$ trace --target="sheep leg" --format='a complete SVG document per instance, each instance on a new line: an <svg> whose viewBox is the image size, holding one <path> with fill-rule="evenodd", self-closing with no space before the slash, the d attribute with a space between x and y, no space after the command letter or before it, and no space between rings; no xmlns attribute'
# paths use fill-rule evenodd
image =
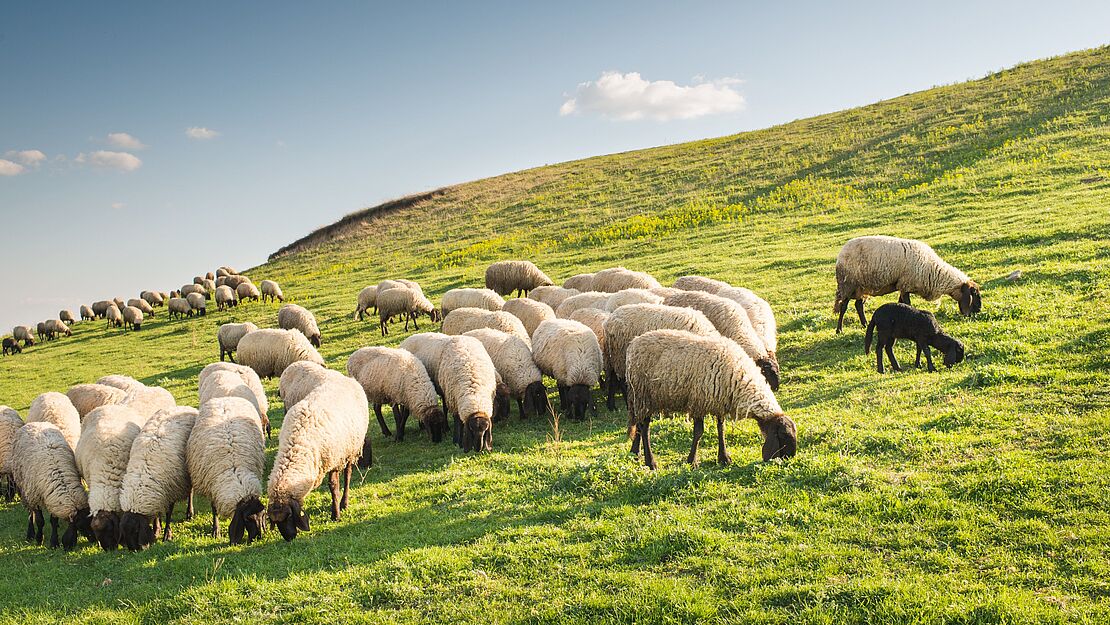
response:
<svg viewBox="0 0 1110 625"><path fill-rule="evenodd" d="M651 416L646 416L637 430L639 430L644 453L644 459L645 465L652 470L657 470L657 465L652 452L650 442L650 430Z"/></svg>
<svg viewBox="0 0 1110 625"><path fill-rule="evenodd" d="M883 353L884 347L882 337L880 337L880 341L876 347L877 369L879 374L885 373L883 363Z"/></svg>
<svg viewBox="0 0 1110 625"><path fill-rule="evenodd" d="M607 395L606 404L608 411L614 411L616 408L615 400L616 384L616 378L615 374L611 368L607 368L605 374Z"/></svg>
<svg viewBox="0 0 1110 625"><path fill-rule="evenodd" d="M50 521L51 531L49 543L49 548L54 549L58 548L60 544L58 533L58 518L50 514Z"/></svg>
<svg viewBox="0 0 1110 625"><path fill-rule="evenodd" d="M867 322L865 317L864 308L864 300L858 297L855 301L855 307L862 327L867 327Z"/></svg>
<svg viewBox="0 0 1110 625"><path fill-rule="evenodd" d="M691 448L687 460L688 463L693 467L698 467L698 451L701 439L704 432L704 416L694 416L693 437Z"/></svg>
<svg viewBox="0 0 1110 625"><path fill-rule="evenodd" d="M915 367L920 369L921 363L921 358L923 347L919 341L917 344L916 356L915 361Z"/></svg>
<svg viewBox="0 0 1110 625"><path fill-rule="evenodd" d="M935 372L936 370L931 355L931 351L930 347L926 344L923 348L919 346L919 350L923 350L925 354L928 366L927 371L930 372Z"/></svg>
<svg viewBox="0 0 1110 625"><path fill-rule="evenodd" d="M454 421L453 436L453 443L461 447L462 445L462 425L461 420L458 415L455 415Z"/></svg>
<svg viewBox="0 0 1110 625"><path fill-rule="evenodd" d="M28 512L28 521L26 534L26 538L27 542L35 542L36 535L35 516L35 511Z"/></svg>
<svg viewBox="0 0 1110 625"><path fill-rule="evenodd" d="M338 470L329 471L329 487L332 499L332 508L331 513L332 521L338 521L340 517L340 496L339 491L340 487Z"/></svg>
<svg viewBox="0 0 1110 625"><path fill-rule="evenodd" d="M893 349L896 339L892 337L886 344L885 347L887 355L891 363L892 369L897 372L903 371L902 370L894 354Z"/></svg>
<svg viewBox="0 0 1110 625"><path fill-rule="evenodd" d="M173 511L175 507L175 502L171 502L168 507L165 517L165 524L162 539L165 542L172 540L172 536L171 523Z"/></svg>
<svg viewBox="0 0 1110 625"><path fill-rule="evenodd" d="M41 509L35 509L34 514L35 533L34 542L38 545L42 546L44 539L45 518Z"/></svg>
<svg viewBox="0 0 1110 625"><path fill-rule="evenodd" d="M731 459L727 452L725 444L725 421L723 416L718 416L716 420L717 422L718 446L718 462L723 466L731 464Z"/></svg>
<svg viewBox="0 0 1110 625"><path fill-rule="evenodd" d="M353 463L348 463L345 468L342 497L340 503L340 510L346 510L348 506L349 491L352 473Z"/></svg>
<svg viewBox="0 0 1110 625"><path fill-rule="evenodd" d="M382 404L375 402L374 407L375 413L383 436L388 437L393 436L387 425L382 413Z"/></svg>
<svg viewBox="0 0 1110 625"><path fill-rule="evenodd" d="M213 538L219 538L220 534L219 520L218 518L216 509L214 504L211 505L212 517L212 521L211 534Z"/></svg>
<svg viewBox="0 0 1110 625"><path fill-rule="evenodd" d="M906 291L901 291L899 297L898 302L903 304L910 305L910 293Z"/></svg>
<svg viewBox="0 0 1110 625"><path fill-rule="evenodd" d="M185 519L190 520L194 517L195 513L193 496L193 492L194 491L190 490L187 499L187 506Z"/></svg>
<svg viewBox="0 0 1110 625"><path fill-rule="evenodd" d="M838 335L842 332L844 316L845 316L847 309L847 301L840 300L839 305L839 314L836 332Z"/></svg>
<svg viewBox="0 0 1110 625"><path fill-rule="evenodd" d="M404 434L409 414L409 410L405 407L398 404L393 404L393 410L395 425L395 430L394 437L397 442L401 442L404 438Z"/></svg>
<svg viewBox="0 0 1110 625"><path fill-rule="evenodd" d="M415 312L411 314L413 326L415 330L419 330L419 328L417 324L417 318L418 316Z"/></svg>
<svg viewBox="0 0 1110 625"><path fill-rule="evenodd" d="M385 320L381 320L379 326L380 324L381 335L384 337L388 335L387 325L387 321Z"/></svg>
<svg viewBox="0 0 1110 625"><path fill-rule="evenodd" d="M518 398L517 400L520 419L524 420L526 415L525 414L524 403L522 398Z"/></svg>

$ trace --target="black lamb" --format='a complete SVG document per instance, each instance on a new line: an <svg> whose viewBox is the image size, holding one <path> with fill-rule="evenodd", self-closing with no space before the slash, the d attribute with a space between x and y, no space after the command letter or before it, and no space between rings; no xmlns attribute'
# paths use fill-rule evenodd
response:
<svg viewBox="0 0 1110 625"><path fill-rule="evenodd" d="M7 355L10 353L14 355L22 352L22 348L18 344L15 339L8 337L3 339L2 346L3 344L3 355Z"/></svg>
<svg viewBox="0 0 1110 625"><path fill-rule="evenodd" d="M965 355L965 349L962 343L943 332L935 318L931 313L919 310L903 303L889 303L878 308L873 315L866 332L865 345L865 353L869 354L873 335L876 331L878 336L876 348L878 373L884 373L883 360L884 349L895 371L902 371L893 353L893 346L898 338L912 339L918 345L915 366L920 367L921 355L925 354L930 372L936 371L931 355L930 347L936 348L944 354L943 363L946 367L950 367L962 361Z"/></svg>

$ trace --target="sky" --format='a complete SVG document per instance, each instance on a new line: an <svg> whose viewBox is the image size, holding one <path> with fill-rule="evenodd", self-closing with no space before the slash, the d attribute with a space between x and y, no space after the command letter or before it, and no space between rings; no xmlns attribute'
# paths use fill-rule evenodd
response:
<svg viewBox="0 0 1110 625"><path fill-rule="evenodd" d="M751 130L973 78L1023 62L1110 43L1110 2L790 2L573 2L251 3L230 1L177 3L119 2L2 3L0 11L0 332L100 299L134 297L143 289L170 290L224 263L241 269L257 265L279 247L358 209L406 194L540 165Z"/></svg>

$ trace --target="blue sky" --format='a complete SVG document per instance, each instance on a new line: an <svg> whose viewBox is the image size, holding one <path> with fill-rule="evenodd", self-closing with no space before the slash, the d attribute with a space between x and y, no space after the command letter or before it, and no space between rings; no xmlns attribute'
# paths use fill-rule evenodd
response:
<svg viewBox="0 0 1110 625"><path fill-rule="evenodd" d="M0 329L53 317L60 308L115 296L134 297L141 288L171 289L220 264L250 267L284 244L351 211L403 194L554 162L755 129L971 78L1028 60L1109 43L1110 3L945 2L896 8L893 3L580 3L329 3L70 3L0 4L0 210L6 235L1 250Z"/></svg>

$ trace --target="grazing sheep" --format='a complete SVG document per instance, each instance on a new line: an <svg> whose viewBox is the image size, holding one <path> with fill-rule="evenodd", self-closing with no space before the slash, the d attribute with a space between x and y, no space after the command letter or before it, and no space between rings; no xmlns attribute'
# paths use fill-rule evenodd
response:
<svg viewBox="0 0 1110 625"><path fill-rule="evenodd" d="M24 423L17 411L7 406L0 406L0 480L4 482L3 493L6 501L11 502L16 492L14 477L12 475L12 447L17 433Z"/></svg>
<svg viewBox="0 0 1110 625"><path fill-rule="evenodd" d="M140 294L140 299L142 299L153 307L158 306L163 306L165 302L163 294L157 291L142 291Z"/></svg>
<svg viewBox="0 0 1110 625"><path fill-rule="evenodd" d="M670 287L657 287L655 288L648 289L648 291L660 297L665 298L675 294L681 290Z"/></svg>
<svg viewBox="0 0 1110 625"><path fill-rule="evenodd" d="M221 286L227 286L228 276L218 276L215 280L215 284L217 288Z"/></svg>
<svg viewBox="0 0 1110 625"><path fill-rule="evenodd" d="M773 351L769 351L751 323L749 316L743 306L733 300L706 292L698 291L680 291L674 295L665 299L663 303L667 305L694 309L704 313L720 334L734 341L754 360L773 391L778 391L780 380L778 364Z"/></svg>
<svg viewBox="0 0 1110 625"><path fill-rule="evenodd" d="M439 317L438 312L429 300L420 293L408 287L383 289L379 286L376 301L378 308L379 320L382 336L388 336L388 320L397 315L404 315L405 321L405 331L407 331L410 319L415 329L419 329L416 323L419 314L428 314L434 323Z"/></svg>
<svg viewBox="0 0 1110 625"><path fill-rule="evenodd" d="M268 280L262 280L260 283L260 288L263 302L268 296L271 302L276 301L284 302L284 295L279 285L276 281Z"/></svg>
<svg viewBox="0 0 1110 625"><path fill-rule="evenodd" d="M516 298L506 301L502 310L517 317L521 322L530 337L541 322L556 318L554 310L548 305L540 301L526 298Z"/></svg>
<svg viewBox="0 0 1110 625"><path fill-rule="evenodd" d="M239 301L236 291L225 285L216 287L214 297L218 310L237 306Z"/></svg>
<svg viewBox="0 0 1110 625"><path fill-rule="evenodd" d="M773 312L769 304L749 289L738 287L730 287L718 291L717 295L733 300L743 306L753 327L765 346L777 369L777 323Z"/></svg>
<svg viewBox="0 0 1110 625"><path fill-rule="evenodd" d="M199 293L188 293L185 298L190 308L200 316L206 316L206 297Z"/></svg>
<svg viewBox="0 0 1110 625"><path fill-rule="evenodd" d="M606 305L611 294L606 292L592 291L587 291L567 298L561 302L557 308L555 308L556 317L560 319L567 319L576 310L583 308L597 308L601 310L605 310Z"/></svg>
<svg viewBox="0 0 1110 625"><path fill-rule="evenodd" d="M106 312L108 307L114 303L107 300L102 300L93 303L91 308L96 318L103 318Z"/></svg>
<svg viewBox="0 0 1110 625"><path fill-rule="evenodd" d="M619 291L609 296L605 303L604 308L607 312L612 312L621 306L642 303L648 303L657 304L662 303L663 297L645 289L632 288Z"/></svg>
<svg viewBox="0 0 1110 625"><path fill-rule="evenodd" d="M235 289L244 284L253 284L251 280L245 276L235 275L223 278L224 282L223 284L231 288ZM216 286L220 286L218 282Z"/></svg>
<svg viewBox="0 0 1110 625"><path fill-rule="evenodd" d="M127 306L122 312L124 327L129 327L134 331L140 330L144 318L143 313L139 308L132 306Z"/></svg>
<svg viewBox="0 0 1110 625"><path fill-rule="evenodd" d="M268 424L267 416L269 408L267 396L261 380L254 370L247 366L233 363L224 363L212 363L204 367L198 375L198 388L204 384L209 376L218 371L225 371L237 374L253 393L255 397L254 402L257 406L264 426Z"/></svg>
<svg viewBox="0 0 1110 625"><path fill-rule="evenodd" d="M834 305L834 314L839 314L837 332L842 332L843 320L849 301L855 299L855 307L862 326L867 326L863 309L865 298L900 291L899 303L909 304L911 292L931 302L946 294L958 302L960 313L967 316L981 311L981 298L979 286L964 273L941 259L931 247L921 241L885 236L864 236L851 239L843 246L838 255L836 265L837 290Z"/></svg>
<svg viewBox="0 0 1110 625"><path fill-rule="evenodd" d="M485 273L485 286L502 296L514 294L514 290L521 297L536 287L554 285L553 281L532 262L523 260L509 260L496 262L489 265Z"/></svg>
<svg viewBox="0 0 1110 625"><path fill-rule="evenodd" d="M566 299L571 296L581 293L578 289L572 289L556 286L545 286L541 287L537 287L528 293L527 298L544 303L554 310Z"/></svg>
<svg viewBox="0 0 1110 625"><path fill-rule="evenodd" d="M39 341L41 342L48 338L46 328L46 322L38 322L36 326L36 334Z"/></svg>
<svg viewBox="0 0 1110 625"><path fill-rule="evenodd" d="M105 317L107 320L107 327L122 327L123 323L123 316L121 310L114 304L110 304L105 313Z"/></svg>
<svg viewBox="0 0 1110 625"><path fill-rule="evenodd" d="M86 305L81 305L79 311L81 321L86 321L95 319L95 314L90 306Z"/></svg>
<svg viewBox="0 0 1110 625"><path fill-rule="evenodd" d="M155 313L152 306L146 301L140 298L127 300L127 306L137 308L146 316L154 317Z"/></svg>
<svg viewBox="0 0 1110 625"><path fill-rule="evenodd" d="M233 276L238 275L238 272L230 266L222 266L217 269L216 276Z"/></svg>
<svg viewBox="0 0 1110 625"><path fill-rule="evenodd" d="M9 354L14 355L18 353L22 353L22 349L14 338L9 337L5 337L2 342L2 354L6 356Z"/></svg>
<svg viewBox="0 0 1110 625"><path fill-rule="evenodd" d="M145 423L133 441L119 493L119 502L122 513L120 520L120 540L131 551L142 550L154 543L160 515L165 514L162 540L167 541L172 539L171 518L177 501L188 500L186 518L192 518L191 486L186 458L186 447L199 412L193 407L177 407L170 410L159 411Z"/></svg>
<svg viewBox="0 0 1110 625"><path fill-rule="evenodd" d="M376 312L377 308L376 301L377 292L379 287L375 286L368 286L361 290L358 296L357 301L356 311L357 316L360 321L364 319L364 315L369 309L373 308Z"/></svg>
<svg viewBox="0 0 1110 625"><path fill-rule="evenodd" d="M68 324L72 324L76 322L76 320L71 310L64 309L59 312L59 320L64 323Z"/></svg>
<svg viewBox="0 0 1110 625"><path fill-rule="evenodd" d="M72 336L72 330L62 321L58 319L50 319L45 322L45 332L48 339L54 339L57 335Z"/></svg>
<svg viewBox="0 0 1110 625"><path fill-rule="evenodd" d="M256 325L250 322L242 323L229 323L221 325L217 333L217 337L220 350L220 362L224 361L225 354L231 362L235 362L233 354L237 349L239 342L245 335L259 329Z"/></svg>
<svg viewBox="0 0 1110 625"><path fill-rule="evenodd" d="M51 423L37 422L24 425L17 431L11 450L11 470L22 502L29 513L26 539L39 545L43 543L44 511L50 515L51 533L49 548L61 546L68 551L76 547L78 531L93 541L87 495L81 482L72 449L59 429ZM58 519L66 519L68 526L59 544L58 533Z"/></svg>
<svg viewBox="0 0 1110 625"><path fill-rule="evenodd" d="M301 332L294 330L272 329L259 329L248 333L240 339L236 350L241 364L251 367L260 377L267 378L280 376L287 366L295 362L305 360L324 365L324 359Z"/></svg>
<svg viewBox="0 0 1110 625"><path fill-rule="evenodd" d="M260 301L261 297L259 289L253 284L249 282L242 282L235 287L237 296L240 301Z"/></svg>
<svg viewBox="0 0 1110 625"><path fill-rule="evenodd" d="M191 294L199 294L202 298L207 299L208 295L206 290L201 284L188 284L179 289L180 296L187 298Z"/></svg>
<svg viewBox="0 0 1110 625"><path fill-rule="evenodd" d="M441 302L441 311L445 318L449 315L452 310L460 308L478 308L491 311L501 310L505 302L497 292L491 289L465 288L457 288L446 291L443 296Z"/></svg>
<svg viewBox="0 0 1110 625"><path fill-rule="evenodd" d="M437 370L439 384L445 396L448 412L455 416L455 442L466 451L492 451L492 423L497 373L492 361L479 339L466 336L453 336L443 346Z"/></svg>
<svg viewBox="0 0 1110 625"><path fill-rule="evenodd" d="M703 313L694 309L654 304L635 304L618 308L605 323L606 349L604 361L606 365L607 406L608 410L616 410L615 395L618 390L625 394L627 404L627 392L624 385L625 378L626 350L634 338L649 331L663 329L684 330L702 335L718 335L717 330Z"/></svg>
<svg viewBox="0 0 1110 625"><path fill-rule="evenodd" d="M169 318L191 317L194 315L193 308L185 298L173 297L169 299L167 307Z"/></svg>
<svg viewBox="0 0 1110 625"><path fill-rule="evenodd" d="M531 346L519 337L494 329L482 328L469 331L463 334L479 340L492 360L495 368L507 387L509 396L517 400L519 414L522 419L529 413L540 415L542 408L547 407L547 391L543 384L541 372L533 360Z"/></svg>
<svg viewBox="0 0 1110 625"><path fill-rule="evenodd" d="M55 425L63 435L71 449L75 449L82 430L81 418L76 409L65 394L54 392L47 392L39 395L32 402L27 414L27 423L38 422L46 422Z"/></svg>
<svg viewBox="0 0 1110 625"><path fill-rule="evenodd" d="M673 283L673 288L685 291L698 291L716 294L722 289L731 288L731 285L722 281L698 275L687 275L679 278Z"/></svg>
<svg viewBox="0 0 1110 625"><path fill-rule="evenodd" d="M249 368L229 363L214 363L207 366L198 377L198 404L202 405L213 399L223 397L237 397L247 400L254 406L263 429L269 439L271 427L268 417L268 402L260 380L255 372Z"/></svg>
<svg viewBox="0 0 1110 625"><path fill-rule="evenodd" d="M329 379L346 377L341 372L329 369L317 363L308 361L300 361L290 365L281 375L279 382L279 396L282 398L285 412L289 411L294 405L303 399L317 387Z"/></svg>
<svg viewBox="0 0 1110 625"><path fill-rule="evenodd" d="M368 467L372 456L367 435L369 406L364 390L356 380L344 377L327 379L293 407L285 416L279 439L279 444L268 483L268 516L286 541L293 541L299 530L308 531L309 519L303 508L304 497L328 476L332 500L332 520L339 520L341 511L346 509L351 473L357 461L361 469ZM343 496L339 495L341 470L343 474Z"/></svg>
<svg viewBox="0 0 1110 625"><path fill-rule="evenodd" d="M534 334L533 355L535 363L543 373L556 379L559 393L560 409L576 420L584 419L587 411L593 404L590 390L598 384L603 368L603 356L596 336L590 328L579 322L567 319L557 319L542 322Z"/></svg>
<svg viewBox="0 0 1110 625"><path fill-rule="evenodd" d="M580 292L585 292L594 291L594 283L595 273L585 273L575 275L565 281L562 288L573 290L577 290Z"/></svg>
<svg viewBox="0 0 1110 625"><path fill-rule="evenodd" d="M439 362L441 357L443 347L451 337L445 334L436 332L427 332L412 335L400 343L399 348L411 352L425 367L429 376L436 388L437 393L443 398L443 393L439 387L437 379Z"/></svg>
<svg viewBox="0 0 1110 625"><path fill-rule="evenodd" d="M81 422L94 409L108 405L122 404L127 399L127 391L119 388L103 384L78 384L69 388L66 395L77 411Z"/></svg>
<svg viewBox="0 0 1110 625"><path fill-rule="evenodd" d="M893 347L897 339L902 338L913 340L917 348L915 366L920 368L922 352L925 354L929 372L936 372L931 355L930 346L944 353L943 364L950 368L964 359L965 349L962 343L944 332L932 313L919 310L903 303L889 303L879 307L873 315L866 332L865 341L865 353L869 355L873 335L877 332L878 341L876 349L877 369L880 374L884 373L883 360L883 351L885 350L895 371L902 371L893 353Z"/></svg>
<svg viewBox="0 0 1110 625"><path fill-rule="evenodd" d="M23 342L23 347L33 346L35 344L35 340L33 332L29 326L15 326L12 333L14 340Z"/></svg>
<svg viewBox="0 0 1110 625"><path fill-rule="evenodd" d="M214 280L206 278L201 284L205 289L206 295L210 299L216 288Z"/></svg>
<svg viewBox="0 0 1110 625"><path fill-rule="evenodd" d="M632 453L637 454L642 443L645 465L652 469L658 468L650 444L650 424L653 417L663 413L686 413L694 420L693 442L687 461L695 466L706 415L717 419L718 444L718 461L722 464L731 463L724 444L724 422L726 418L752 418L756 420L764 437L762 459L789 458L795 454L797 441L795 424L783 412L774 395L753 361L736 343L719 336L706 336L678 330L658 330L646 333L634 339L628 348L627 375L629 406L629 432L633 440Z"/></svg>
<svg viewBox="0 0 1110 625"><path fill-rule="evenodd" d="M616 267L602 270L594 274L592 290L613 293L628 289L649 289L661 287L660 283L652 276L644 272L632 271L622 267Z"/></svg>
<svg viewBox="0 0 1110 625"><path fill-rule="evenodd" d="M206 273L205 278L207 280L214 280L215 276L216 275L212 272L210 271Z"/></svg>
<svg viewBox="0 0 1110 625"><path fill-rule="evenodd" d="M299 331L306 336L311 344L315 347L321 347L321 334L314 315L308 310L296 304L285 304L278 311L277 319L279 327L283 329Z"/></svg>
<svg viewBox="0 0 1110 625"><path fill-rule="evenodd" d="M122 311L126 306L126 305L122 298L113 298L112 302L116 307Z"/></svg>
<svg viewBox="0 0 1110 625"><path fill-rule="evenodd" d="M122 405L101 406L89 413L83 425L83 431L75 450L75 457L78 470L88 487L88 501L92 518L91 527L96 540L104 551L114 551L119 545L120 519L120 488L126 471L132 443L147 419L130 408Z"/></svg>
<svg viewBox="0 0 1110 625"><path fill-rule="evenodd" d="M515 335L523 339L526 343L530 343L530 337L521 320L512 314L502 311L492 311L476 308L457 308L445 317L441 329L444 334L451 335L460 335L471 330L481 328L491 328Z"/></svg>
<svg viewBox="0 0 1110 625"><path fill-rule="evenodd" d="M215 398L201 406L187 441L185 456L188 475L195 493L209 500L212 508L212 538L219 538L219 517L231 518L228 532L231 544L239 544L246 532L248 543L261 536L264 507L261 502L262 480L265 464L265 443L256 410L250 402L237 397Z"/></svg>
<svg viewBox="0 0 1110 625"><path fill-rule="evenodd" d="M160 410L173 408L177 405L174 396L162 387L142 385L140 388L136 388L126 391L127 395L121 405L128 406L147 419Z"/></svg>
<svg viewBox="0 0 1110 625"><path fill-rule="evenodd" d="M193 284L200 285L204 286L203 285L205 277L201 276L195 276L193 279Z"/></svg>
<svg viewBox="0 0 1110 625"><path fill-rule="evenodd" d="M373 406L382 434L388 438L391 434L380 409L384 403L392 405L396 431L392 434L398 442L403 440L407 419L412 413L428 429L433 442L440 442L447 426L445 415L439 404L437 392L422 362L407 350L387 347L365 347L353 352L347 363L347 371L363 388L369 403Z"/></svg>

